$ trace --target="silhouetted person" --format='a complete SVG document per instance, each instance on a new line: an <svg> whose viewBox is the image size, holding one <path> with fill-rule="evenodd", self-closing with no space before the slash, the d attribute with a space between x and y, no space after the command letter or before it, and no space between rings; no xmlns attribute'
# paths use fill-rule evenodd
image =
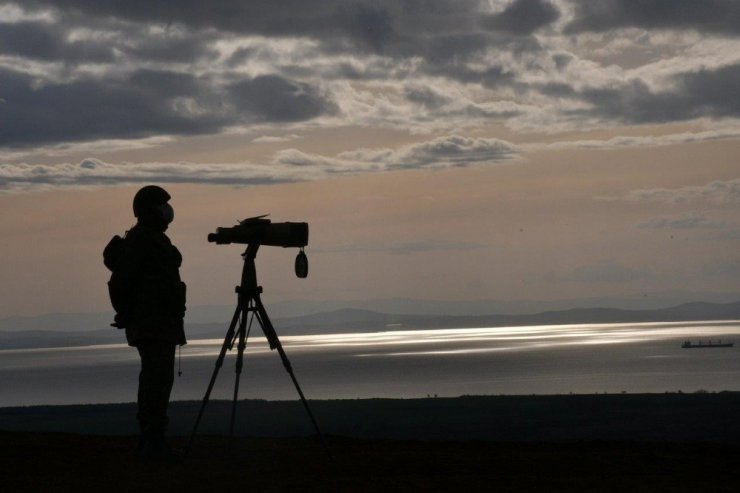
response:
<svg viewBox="0 0 740 493"><path fill-rule="evenodd" d="M124 328L128 344L137 348L141 361L138 391L138 419L141 432L137 453L142 457L154 459L172 459L172 454L164 438L168 423L167 408L173 383L176 346L186 344L183 323L185 308L185 284L181 282L179 271L182 259L180 252L164 234L175 215L169 202L170 196L162 187L150 185L138 190L133 201L133 208L137 223L127 233L124 239L113 240L106 249L106 263L113 271L109 284L110 295L116 314L114 326Z"/></svg>

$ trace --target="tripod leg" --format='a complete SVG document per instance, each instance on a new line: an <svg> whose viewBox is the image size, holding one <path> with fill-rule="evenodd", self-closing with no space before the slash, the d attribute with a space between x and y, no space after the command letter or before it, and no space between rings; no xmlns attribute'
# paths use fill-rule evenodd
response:
<svg viewBox="0 0 740 493"><path fill-rule="evenodd" d="M233 438L235 422L236 410L240 381L243 365L243 356L246 345L246 327L248 308L243 311L238 331L238 337L239 339L237 349L236 370L235 383L234 387L229 436L229 448L231 448Z"/></svg>
<svg viewBox="0 0 740 493"><path fill-rule="evenodd" d="M208 402L219 371L222 366L226 352L234 337L236 326L243 308L239 304L235 312L226 335L214 368L207 390L205 394L189 440L184 453L185 457L189 452L206 406Z"/></svg>
<svg viewBox="0 0 740 493"><path fill-rule="evenodd" d="M329 458L334 459L326 443L322 433L296 378L291 365L274 328L264 307L258 294L257 293L254 297L257 313L257 318L270 345L271 349L276 349L278 352L285 368L291 378L304 407L310 419L326 453Z"/></svg>

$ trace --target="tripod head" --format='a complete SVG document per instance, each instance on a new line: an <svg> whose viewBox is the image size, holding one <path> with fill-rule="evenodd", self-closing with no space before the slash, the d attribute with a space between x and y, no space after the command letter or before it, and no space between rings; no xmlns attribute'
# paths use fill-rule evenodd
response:
<svg viewBox="0 0 740 493"><path fill-rule="evenodd" d="M243 255L245 262L251 261L253 266L257 251L261 245L278 246L285 248L296 247L300 249L295 261L295 272L297 277L304 278L308 276L308 259L303 249L308 243L308 224L304 222L294 223L290 222L274 223L264 215L238 221L238 225L230 227L218 227L215 233L208 234L208 241L218 244L227 244L236 243L249 245Z"/></svg>

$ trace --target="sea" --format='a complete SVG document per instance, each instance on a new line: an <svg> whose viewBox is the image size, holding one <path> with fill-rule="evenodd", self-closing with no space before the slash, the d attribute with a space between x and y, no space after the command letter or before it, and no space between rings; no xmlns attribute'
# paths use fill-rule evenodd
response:
<svg viewBox="0 0 740 493"><path fill-rule="evenodd" d="M740 391L740 321L729 321L561 325L420 330L405 330L401 327L389 327L384 332L280 336L287 361L307 399L410 398L433 396L562 394L698 392ZM0 407L129 402L135 401L139 364L137 350L122 344L77 347L0 350ZM261 337L251 336L247 342L238 392L238 398L274 400L295 400L299 395L280 355ZM221 339L192 340L181 349L172 400L201 400L216 369L217 357L225 342ZM212 399L232 399L235 387L237 348L228 349L216 376ZM680 346L685 341L735 342L734 348L685 349Z"/></svg>

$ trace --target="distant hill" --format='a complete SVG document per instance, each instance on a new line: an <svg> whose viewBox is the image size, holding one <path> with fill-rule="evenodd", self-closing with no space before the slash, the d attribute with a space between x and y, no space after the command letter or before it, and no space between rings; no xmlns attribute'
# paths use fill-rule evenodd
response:
<svg viewBox="0 0 740 493"><path fill-rule="evenodd" d="M623 323L719 320L740 320L740 302L720 304L697 302L656 310L627 310L611 308L584 308L519 315L443 316L387 314L368 310L344 309L296 317L274 319L273 323L280 335L328 334L336 333L455 328L602 323ZM125 343L124 332L111 328L96 330L26 330L0 331L0 349L12 349L50 347L61 347ZM212 338L223 338L229 324L224 323L189 323L186 328L189 339ZM105 327L109 321L100 324Z"/></svg>
<svg viewBox="0 0 740 493"><path fill-rule="evenodd" d="M361 310L343 310L300 317L282 319L274 325L286 333L330 333L363 330L368 331L412 329L463 328L509 326L574 324L591 323L623 323L722 320L740 320L740 302L722 304L697 302L683 304L668 308L652 310L628 310L609 308L582 308L558 311L547 311L533 314L521 315L447 316L397 315Z"/></svg>

